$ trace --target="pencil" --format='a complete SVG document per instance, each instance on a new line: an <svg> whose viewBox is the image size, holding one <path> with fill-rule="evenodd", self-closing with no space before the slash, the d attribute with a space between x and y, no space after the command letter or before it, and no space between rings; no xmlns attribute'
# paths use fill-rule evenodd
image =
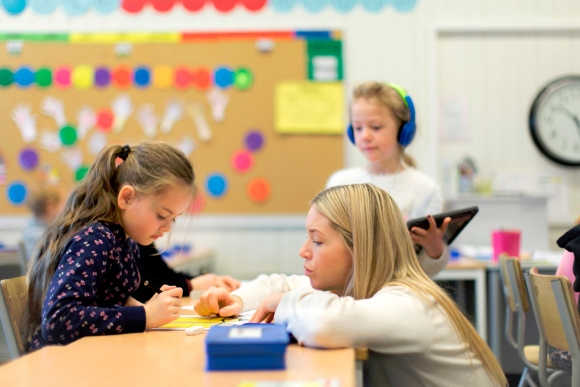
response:
<svg viewBox="0 0 580 387"><path fill-rule="evenodd" d="M147 281L144 281L144 286L148 287L150 289L156 293L161 293L162 291L162 290L157 288L152 285Z"/></svg>

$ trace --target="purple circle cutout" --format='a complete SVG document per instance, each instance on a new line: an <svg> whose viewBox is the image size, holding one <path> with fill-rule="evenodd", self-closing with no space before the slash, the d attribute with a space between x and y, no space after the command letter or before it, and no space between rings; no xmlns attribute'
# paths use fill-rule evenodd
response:
<svg viewBox="0 0 580 387"><path fill-rule="evenodd" d="M245 140L245 144L247 149L252 152L255 152L261 149L264 143L264 138L261 132L256 130L252 131L250 131L246 136Z"/></svg>
<svg viewBox="0 0 580 387"><path fill-rule="evenodd" d="M104 67L100 67L96 69L95 74L95 84L99 87L105 87L110 83L111 79L111 75L109 69L108 69Z"/></svg>
<svg viewBox="0 0 580 387"><path fill-rule="evenodd" d="M31 148L24 148L20 153L19 158L19 162L23 170L28 171L33 170L38 165L39 159L38 153L35 149Z"/></svg>

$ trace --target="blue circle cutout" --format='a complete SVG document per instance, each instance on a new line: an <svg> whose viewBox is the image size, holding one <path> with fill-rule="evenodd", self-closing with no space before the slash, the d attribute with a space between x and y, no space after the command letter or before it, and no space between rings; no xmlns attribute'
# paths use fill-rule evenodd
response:
<svg viewBox="0 0 580 387"><path fill-rule="evenodd" d="M134 81L137 87L142 87L140 88L147 87L150 83L151 78L150 75L150 69L146 67L142 66L144 67L138 67L135 69L134 76Z"/></svg>
<svg viewBox="0 0 580 387"><path fill-rule="evenodd" d="M14 182L10 183L7 189L7 198L9 202L13 205L22 205L27 197L27 190L26 186L23 182L19 181Z"/></svg>
<svg viewBox="0 0 580 387"><path fill-rule="evenodd" d="M226 67L219 67L215 69L214 78L214 82L217 86L221 88L225 88L229 87L234 84L235 77L235 73L230 68Z"/></svg>
<svg viewBox="0 0 580 387"><path fill-rule="evenodd" d="M362 4L365 9L370 12L374 12L375 13L380 11L386 6L389 1L390 0L362 0Z"/></svg>
<svg viewBox="0 0 580 387"><path fill-rule="evenodd" d="M17 15L21 13L26 7L26 0L2 0L1 2L5 9L7 13L11 14L12 15Z"/></svg>
<svg viewBox="0 0 580 387"><path fill-rule="evenodd" d="M19 86L25 88L29 86L34 83L35 79L35 74L33 69L27 66L22 66L15 72L14 77L14 82Z"/></svg>
<svg viewBox="0 0 580 387"><path fill-rule="evenodd" d="M40 14L45 15L53 13L56 9L59 3L59 0L30 0L30 4L32 8L36 13Z"/></svg>
<svg viewBox="0 0 580 387"><path fill-rule="evenodd" d="M392 0L392 4L395 9L399 12L408 12L412 11L415 7L417 3L417 0Z"/></svg>
<svg viewBox="0 0 580 387"><path fill-rule="evenodd" d="M329 0L303 0L303 5L305 9L312 13L316 13L320 11L329 4Z"/></svg>
<svg viewBox="0 0 580 387"><path fill-rule="evenodd" d="M270 4L274 9L276 11L279 13L287 13L291 11L295 6L297 2L297 0L270 0Z"/></svg>
<svg viewBox="0 0 580 387"><path fill-rule="evenodd" d="M121 0L94 0L93 2L93 6L96 12L103 15L107 15L112 13L118 9L120 9L121 4Z"/></svg>
<svg viewBox="0 0 580 387"><path fill-rule="evenodd" d="M76 16L84 14L91 8L92 4L92 0L61 0L64 9L67 14L72 16Z"/></svg>
<svg viewBox="0 0 580 387"><path fill-rule="evenodd" d="M215 173L210 175L206 179L206 190L210 196L218 198L223 196L227 191L228 186L227 181L225 176L219 173Z"/></svg>
<svg viewBox="0 0 580 387"><path fill-rule="evenodd" d="M356 4L358 0L331 0L331 3L336 10L341 13L346 13L352 10Z"/></svg>

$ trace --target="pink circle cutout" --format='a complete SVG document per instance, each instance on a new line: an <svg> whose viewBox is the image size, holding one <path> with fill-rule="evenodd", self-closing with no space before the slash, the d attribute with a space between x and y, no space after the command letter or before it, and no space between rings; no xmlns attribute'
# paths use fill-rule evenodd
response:
<svg viewBox="0 0 580 387"><path fill-rule="evenodd" d="M56 86L63 89L67 88L71 86L71 68L68 66L64 66L57 68L54 74L54 81Z"/></svg>
<svg viewBox="0 0 580 387"><path fill-rule="evenodd" d="M233 154L232 161L232 165L234 169L240 172L247 172L252 168L253 164L253 157L252 153L246 150L240 150Z"/></svg>

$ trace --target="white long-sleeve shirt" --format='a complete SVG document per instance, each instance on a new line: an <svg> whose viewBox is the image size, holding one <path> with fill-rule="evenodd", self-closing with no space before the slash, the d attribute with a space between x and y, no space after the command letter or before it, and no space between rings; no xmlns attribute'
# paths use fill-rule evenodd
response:
<svg viewBox="0 0 580 387"><path fill-rule="evenodd" d="M442 309L429 296L429 301L424 300L404 286L386 286L369 299L355 300L351 297L339 297L335 293L313 290L306 276L289 276L273 274L269 276L263 275L232 293L242 299L245 310L255 309L269 295L275 293L286 293L279 304L275 316L276 323L285 325L301 344L314 347L332 348L351 347L365 347L369 349L369 360L365 362L365 386L405 386L456 387L474 386L483 387L496 385L488 376L479 360L471 353L471 363L469 355Z"/></svg>
<svg viewBox="0 0 580 387"><path fill-rule="evenodd" d="M440 188L435 181L414 168L407 167L403 171L393 174L374 174L369 172L364 168L358 167L338 171L331 175L327 183L326 188L343 185L371 183L387 192L397 204L406 221L417 218L441 213L443 209L443 201ZM450 256L447 244L444 244L444 249L440 257L436 259L429 257L424 250L418 255L421 266L430 278L445 268L449 260Z"/></svg>

